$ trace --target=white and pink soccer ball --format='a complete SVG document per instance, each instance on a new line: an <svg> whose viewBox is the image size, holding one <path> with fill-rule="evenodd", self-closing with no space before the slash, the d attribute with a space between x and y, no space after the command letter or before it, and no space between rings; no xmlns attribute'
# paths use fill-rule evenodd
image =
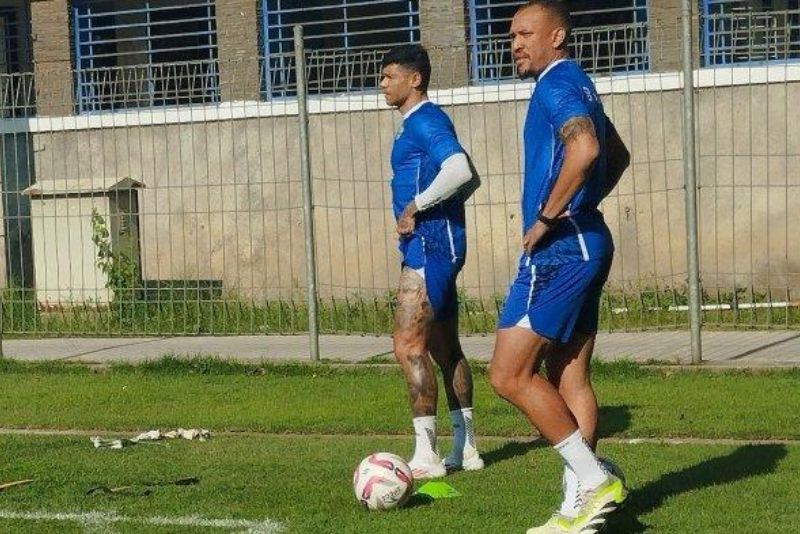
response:
<svg viewBox="0 0 800 534"><path fill-rule="evenodd" d="M395 454L382 452L373 454L363 459L355 470L353 478L353 486L357 500L369 510L389 510L403 505L409 498L413 490L413 476L411 470L405 461Z"/></svg>

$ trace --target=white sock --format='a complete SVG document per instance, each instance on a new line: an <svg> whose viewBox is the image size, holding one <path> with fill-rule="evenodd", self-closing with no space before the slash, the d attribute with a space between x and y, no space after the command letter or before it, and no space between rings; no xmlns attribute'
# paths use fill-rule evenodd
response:
<svg viewBox="0 0 800 534"><path fill-rule="evenodd" d="M461 411L463 415L464 419L464 425L466 438L465 441L465 447L477 449L476 441L475 436L473 418L473 410L470 406L470 408L463 408Z"/></svg>
<svg viewBox="0 0 800 534"><path fill-rule="evenodd" d="M559 453L575 474L582 488L587 489L596 488L609 478L599 463L596 456L583 439L579 430L578 430L554 447Z"/></svg>
<svg viewBox="0 0 800 534"><path fill-rule="evenodd" d="M426 460L433 456L437 456L436 441L436 416L424 416L413 418L413 423L415 434L415 449L412 461L421 459Z"/></svg>
<svg viewBox="0 0 800 534"><path fill-rule="evenodd" d="M562 480L562 486L564 497L561 505L560 512L563 515L570 518L575 518L578 514L577 502L578 486L578 479L573 470L565 462Z"/></svg>
<svg viewBox="0 0 800 534"><path fill-rule="evenodd" d="M473 417L472 408L464 408L450 411L450 417L453 429L453 450L461 452L466 448L477 449L476 444L473 423Z"/></svg>

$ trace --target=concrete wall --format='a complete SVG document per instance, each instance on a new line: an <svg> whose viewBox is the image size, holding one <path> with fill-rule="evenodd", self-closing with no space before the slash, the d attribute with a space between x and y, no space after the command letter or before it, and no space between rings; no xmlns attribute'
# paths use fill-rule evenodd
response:
<svg viewBox="0 0 800 534"><path fill-rule="evenodd" d="M456 87L462 87L469 84L469 68L467 20L464 0L420 0L420 23L422 44L428 48L433 70L440 75L432 77L432 89L442 89Z"/></svg>
<svg viewBox="0 0 800 534"><path fill-rule="evenodd" d="M31 26L32 30L37 113L46 116L57 116L73 114L74 102L69 15L68 0L37 0L31 2Z"/></svg>
<svg viewBox="0 0 800 534"><path fill-rule="evenodd" d="M38 180L129 176L146 184L141 194L142 261L145 279L221 279L227 291L263 298L297 295L304 284L303 232L296 119L283 117L164 126L37 134L34 147ZM800 249L791 246L791 231L800 206L800 122L789 120L788 102L800 101L800 82L780 85L703 89L698 97L702 266L705 286L763 285L800 287ZM322 295L381 294L395 286L399 266L390 204L388 156L398 115L388 110L311 116L311 139L320 290ZM679 91L613 95L604 99L608 111L632 149L633 166L603 207L619 248L611 278L616 285L683 285L686 275L680 96ZM485 181L468 210L470 251L462 282L471 294L487 297L504 292L519 253L519 132L527 102L511 101L448 108L465 147L469 150Z"/></svg>
<svg viewBox="0 0 800 534"><path fill-rule="evenodd" d="M658 72L680 71L681 67L681 47L682 37L681 0L662 0L654 2L650 2L648 8L649 35L651 62L651 71Z"/></svg>
<svg viewBox="0 0 800 534"><path fill-rule="evenodd" d="M262 55L258 45L260 20L258 16L257 3L252 0L227 0L216 2L216 12L218 55L220 70L220 87L222 101L245 100L259 100L260 74L260 62L258 58Z"/></svg>
<svg viewBox="0 0 800 534"><path fill-rule="evenodd" d="M700 206L700 249L704 270L718 272L717 282L722 286L747 285L753 272L756 286L800 287L800 254L795 233L800 214L800 122L793 119L795 104L800 101L800 83L740 86L726 91L701 91L698 99ZM779 293L775 296L785 300L786 295Z"/></svg>
<svg viewBox="0 0 800 534"><path fill-rule="evenodd" d="M304 277L302 215L295 119L281 119L207 123L124 129L87 130L40 135L35 138L36 162L40 180L68 180L84 178L132 177L145 183L145 189L140 192L140 223L143 275L146 279L195 279L224 280L226 289L234 292L239 288L249 294L286 297L301 284Z"/></svg>

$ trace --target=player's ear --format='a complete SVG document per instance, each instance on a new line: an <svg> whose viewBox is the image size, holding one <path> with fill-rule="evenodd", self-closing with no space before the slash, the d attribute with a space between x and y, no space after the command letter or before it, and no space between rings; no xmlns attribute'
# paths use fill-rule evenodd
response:
<svg viewBox="0 0 800 534"><path fill-rule="evenodd" d="M414 71L413 71L411 75L411 85L414 89L421 90L422 84L422 76L420 72Z"/></svg>
<svg viewBox="0 0 800 534"><path fill-rule="evenodd" d="M567 33L564 27L559 27L554 30L553 35L553 46L556 50L566 46L566 37Z"/></svg>

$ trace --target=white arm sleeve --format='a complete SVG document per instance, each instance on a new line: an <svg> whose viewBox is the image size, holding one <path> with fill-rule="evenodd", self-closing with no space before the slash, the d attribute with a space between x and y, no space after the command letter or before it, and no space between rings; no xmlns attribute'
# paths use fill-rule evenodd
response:
<svg viewBox="0 0 800 534"><path fill-rule="evenodd" d="M457 153L449 157L442 163L440 171L428 187L414 198L418 211L423 211L453 196L458 193L460 188L469 182L473 177L473 173L467 156L463 153Z"/></svg>

